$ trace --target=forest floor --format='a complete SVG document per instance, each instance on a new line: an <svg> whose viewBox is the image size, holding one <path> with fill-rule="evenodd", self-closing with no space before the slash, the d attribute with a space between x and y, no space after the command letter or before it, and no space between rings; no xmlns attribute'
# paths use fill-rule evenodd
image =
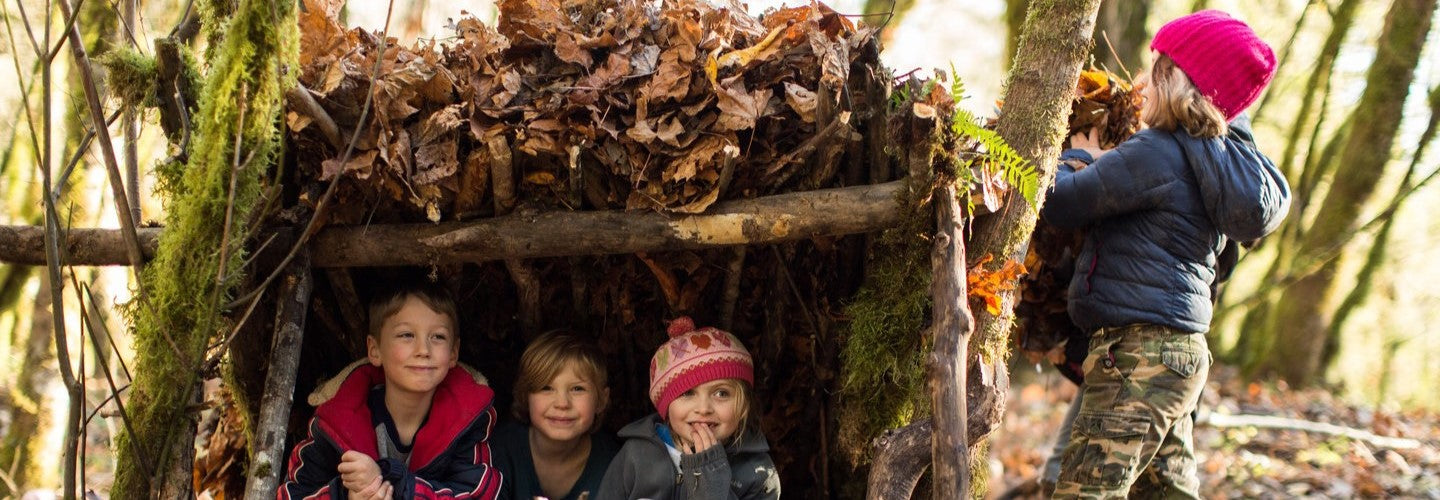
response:
<svg viewBox="0 0 1440 500"><path fill-rule="evenodd" d="M1195 430L1202 496L1211 499L1254 498L1417 498L1440 499L1440 413L1420 410L1401 410L1355 405L1320 389L1290 390L1270 384L1246 383L1239 378L1233 368L1217 365L1202 397L1201 422ZM1034 483L1053 445L1055 433L1075 392L1075 386L1048 368L1041 374L1016 374L1003 427L992 444L992 498L1041 498ZM1400 448L1313 431L1217 425L1238 416L1262 415L1330 425L1402 439L1400 444L1417 446Z"/></svg>

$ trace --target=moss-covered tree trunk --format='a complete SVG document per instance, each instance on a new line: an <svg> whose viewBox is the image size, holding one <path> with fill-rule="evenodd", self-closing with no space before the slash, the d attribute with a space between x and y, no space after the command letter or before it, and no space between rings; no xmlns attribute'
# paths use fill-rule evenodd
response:
<svg viewBox="0 0 1440 500"><path fill-rule="evenodd" d="M1274 283L1291 272L1288 266L1294 259L1295 248L1309 221L1306 209L1315 195L1313 179L1319 176L1314 170L1324 170L1331 162L1305 160L1306 171L1295 172L1294 166L1303 133L1312 129L1312 118L1317 128L1321 126L1324 116L1315 117L1314 106L1327 90L1335 62L1342 44L1352 25L1360 0L1343 0L1332 13L1332 26L1315 64L1308 77L1301 103L1293 117L1282 154L1279 158L1281 171L1286 174L1294 193L1294 199L1285 223L1279 232L1269 237L1275 253L1262 283ZM1278 289L1261 291L1266 297L1247 310L1241 324L1241 336L1234 353L1248 373L1258 369L1262 360L1261 354L1269 350L1276 340L1276 332L1273 326L1275 304L1282 291ZM1215 325L1224 321L1223 315L1216 315ZM1266 96L1273 94L1273 88Z"/></svg>
<svg viewBox="0 0 1440 500"><path fill-rule="evenodd" d="M1340 156L1340 168L1313 224L1300 239L1289 268L1297 272L1306 271L1344 244L1360 216L1360 210L1370 199L1389 161L1391 148L1402 117L1403 107L1436 6L1436 0L1396 0L1387 15L1375 59L1368 72L1366 86L1356 111L1355 122ZM1275 306L1275 316L1271 325L1277 340L1258 365L1262 371L1276 374L1295 385L1306 386L1324 376L1319 370L1329 316L1334 307L1336 273L1339 267L1338 259L1329 259L1318 270L1300 279L1282 293Z"/></svg>
<svg viewBox="0 0 1440 500"><path fill-rule="evenodd" d="M1051 184L1066 127L1074 89L1083 63L1091 47L1099 0L1070 1L1032 0L1007 83L997 131L1023 158L1041 172L1038 198L1042 201ZM971 340L967 390L972 409L981 400L986 404L971 413L968 423L972 430L979 426L992 430L999 424L1003 413L1009 379L1006 364L1008 336L1013 324L1014 292L1002 295L1002 313L995 317L982 308L975 308L975 332ZM1001 212L976 220L968 247L969 261L982 262L989 258L991 270L996 270L1009 261L1023 261L1038 214L1018 193L1011 192ZM979 443L971 443L972 453Z"/></svg>
<svg viewBox="0 0 1440 500"><path fill-rule="evenodd" d="M1010 68L1014 60L1014 56L1019 44L1026 17L1026 13L1032 0L1005 0L1006 9L1005 14L1005 20L1007 28L1006 41L1003 64Z"/></svg>
<svg viewBox="0 0 1440 500"><path fill-rule="evenodd" d="M243 0L226 16L207 13L207 25L220 38L213 51L198 111L192 118L194 131L188 163L178 177L160 183L170 189L166 229L156 256L141 278L144 295L131 307L137 354L130 404L134 433L119 440L117 472L112 493L115 498L153 498L171 494L188 495L190 464L175 461L192 450L195 428L192 404L197 399L200 368L210 341L229 328L220 316L241 271L242 250L249 228L243 226L258 198L263 177L275 165L279 151L282 92L292 84L297 69L298 39L294 1ZM227 199L234 196L234 221L225 235Z"/></svg>
<svg viewBox="0 0 1440 500"><path fill-rule="evenodd" d="M1153 0L1103 0L1098 14L1094 46L1092 54L1097 65L1123 76L1133 79L1141 74L1141 70L1148 65L1147 53L1150 36L1146 23L1149 16Z"/></svg>
<svg viewBox="0 0 1440 500"><path fill-rule="evenodd" d="M1417 187L1415 179L1429 144L1435 137L1440 125L1440 86L1436 86L1429 92L1429 120L1412 155L1410 163L1395 195L1382 215L1385 219L1377 233L1360 271L1357 275L1355 287L1347 294L1337 309L1327 331L1325 346L1322 350L1320 371L1324 373L1332 366L1340 348L1343 329L1351 314L1360 308L1370 295L1375 276L1385 262L1389 241L1389 237L1397 222L1396 214L1405 200Z"/></svg>

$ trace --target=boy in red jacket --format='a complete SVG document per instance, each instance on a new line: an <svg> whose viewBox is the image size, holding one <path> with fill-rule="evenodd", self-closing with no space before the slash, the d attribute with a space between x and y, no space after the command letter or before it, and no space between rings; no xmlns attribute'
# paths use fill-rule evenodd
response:
<svg viewBox="0 0 1440 500"><path fill-rule="evenodd" d="M370 309L370 331L367 340L367 359L352 364L309 397L317 407L307 438L293 449L284 483L277 492L277 499L325 498L394 499L494 499L503 480L492 466L488 438L494 422L493 391L482 376L457 365L458 351L455 304L441 288L423 285L399 288L373 302Z"/></svg>

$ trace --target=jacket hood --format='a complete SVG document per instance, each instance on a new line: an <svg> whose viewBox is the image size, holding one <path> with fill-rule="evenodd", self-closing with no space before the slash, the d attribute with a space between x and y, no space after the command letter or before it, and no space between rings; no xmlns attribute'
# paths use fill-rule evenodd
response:
<svg viewBox="0 0 1440 500"><path fill-rule="evenodd" d="M317 406L315 416L318 424L342 451L355 450L373 457L378 455L375 433L367 400L370 388L385 384L385 376L382 369L362 360L348 366L340 373L310 395L309 401ZM470 368L456 365L436 388L425 423L416 434L409 467L413 471L419 470L441 455L450 444L480 417L492 404L494 396L493 390L483 382L484 377Z"/></svg>
<svg viewBox="0 0 1440 500"><path fill-rule="evenodd" d="M664 424L658 414L652 414L626 425L616 435L622 439L644 439L664 448L664 444L656 434L654 426ZM737 444L727 446L727 453L731 454L746 453L768 453L769 449L768 442L761 433L753 429L747 429Z"/></svg>
<svg viewBox="0 0 1440 500"><path fill-rule="evenodd" d="M1227 237L1244 242L1256 240L1276 230L1288 212L1290 203L1290 189L1284 176L1267 157L1260 153L1253 143L1247 120L1242 117L1232 122L1230 135L1220 138L1198 139L1181 132L1173 133L1193 170L1205 208L1216 228Z"/></svg>

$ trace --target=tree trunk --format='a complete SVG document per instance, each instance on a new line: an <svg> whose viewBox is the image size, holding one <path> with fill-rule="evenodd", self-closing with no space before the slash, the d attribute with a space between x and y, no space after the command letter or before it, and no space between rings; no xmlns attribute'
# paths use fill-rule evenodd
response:
<svg viewBox="0 0 1440 500"><path fill-rule="evenodd" d="M1276 69L1277 74L1284 70L1295 45L1297 39L1304 29L1306 20L1315 4L1315 0L1309 0L1302 9L1295 26L1286 42L1279 51ZM1262 114L1267 108L1273 97L1278 94L1277 89L1272 87L1266 91L1258 103L1251 110L1252 123L1259 125L1262 119Z"/></svg>
<svg viewBox="0 0 1440 500"><path fill-rule="evenodd" d="M20 490L11 492L4 482L0 480L0 497L19 497L29 487L41 487L36 482L40 471L42 439L36 438L45 434L42 428L49 415L46 392L55 379L54 358L51 348L54 340L53 323L55 319L51 313L51 292L48 275L41 273L39 291L34 299L30 325L19 364L19 371L12 383L13 405L10 409L10 421L0 445L0 465Z"/></svg>
<svg viewBox="0 0 1440 500"><path fill-rule="evenodd" d="M187 166L169 194L167 230L154 259L141 277L143 292L133 310L136 363L128 402L134 433L124 433L118 443L116 472L112 495L116 498L157 498L172 494L188 497L195 437L194 408L207 347L214 336L229 329L220 311L231 295L231 284L242 282L245 243L250 230L246 225L260 196L262 180L278 157L281 131L279 126L284 90L293 84L298 64L298 32L295 1L239 1L211 48L210 67L197 113L192 118L195 128ZM254 158L245 168L239 168L235 158ZM227 210L233 210L235 223L227 225Z"/></svg>
<svg viewBox="0 0 1440 500"><path fill-rule="evenodd" d="M1150 13L1152 0L1103 0L1097 20L1094 48L1092 54L1097 65L1133 81L1148 65L1148 43L1151 35L1145 26Z"/></svg>
<svg viewBox="0 0 1440 500"><path fill-rule="evenodd" d="M1301 239L1290 269L1302 271L1343 243L1353 230L1361 209L1370 198L1384 171L1402 115L1402 110L1436 6L1436 0L1396 0L1387 14L1375 60L1368 71L1366 87L1356 110L1355 123L1340 156L1340 169L1316 217L1316 223ZM1277 341L1260 366L1263 371L1274 373L1296 386L1306 386L1323 376L1319 371L1328 323L1326 316L1332 309L1338 260L1328 260L1314 273L1302 278L1283 292L1276 306L1275 324L1285 326L1276 330Z"/></svg>
<svg viewBox="0 0 1440 500"><path fill-rule="evenodd" d="M1304 87L1305 91L1301 103L1291 124L1284 150L1280 159L1280 169L1293 183L1301 176L1292 171L1302 132L1310 130L1309 126L1316 101L1328 87L1328 82L1333 71L1334 64L1342 44L1352 25L1360 0L1343 0L1332 15L1332 27ZM1292 217L1303 212L1304 207L1303 198L1306 193L1300 192L1296 198L1302 198L1292 205Z"/></svg>
<svg viewBox="0 0 1440 500"><path fill-rule="evenodd" d="M1418 188L1413 180L1422 161L1428 144L1433 140L1440 125L1440 86L1436 86L1429 94L1430 114L1427 124L1412 155L1410 164L1390 205L1382 215L1385 219L1381 228L1377 233L1360 272L1355 286L1346 296L1337 309L1326 335L1326 344L1322 351L1320 371L1324 373L1332 366L1340 347L1342 331L1350 315L1362 305L1370 294L1375 274L1384 263L1389 241L1389 236L1396 222L1396 214L1403 202L1413 190Z"/></svg>
<svg viewBox="0 0 1440 500"><path fill-rule="evenodd" d="M1008 69L1012 66L1015 54L1019 44L1027 13L1031 0L1006 0L1005 20L1007 28L1003 67Z"/></svg>
<svg viewBox="0 0 1440 500"><path fill-rule="evenodd" d="M1017 153L1040 172L1039 199L1043 204L1044 195L1051 185L1080 68L1091 46L1099 0L1060 2L1036 0L1031 3L1013 66L1009 74L997 131ZM1009 378L1005 360L1016 299L1012 291L1001 296L1003 310L1000 316L993 316L982 308L975 310L975 334L971 341L967 388L967 400L989 402L968 416L968 427L986 429L985 435L998 426L1002 418ZM969 260L979 262L989 257L992 272L1010 261L1023 261L1038 213L1017 192L1010 192L1001 212L976 220L970 242L966 245Z"/></svg>

